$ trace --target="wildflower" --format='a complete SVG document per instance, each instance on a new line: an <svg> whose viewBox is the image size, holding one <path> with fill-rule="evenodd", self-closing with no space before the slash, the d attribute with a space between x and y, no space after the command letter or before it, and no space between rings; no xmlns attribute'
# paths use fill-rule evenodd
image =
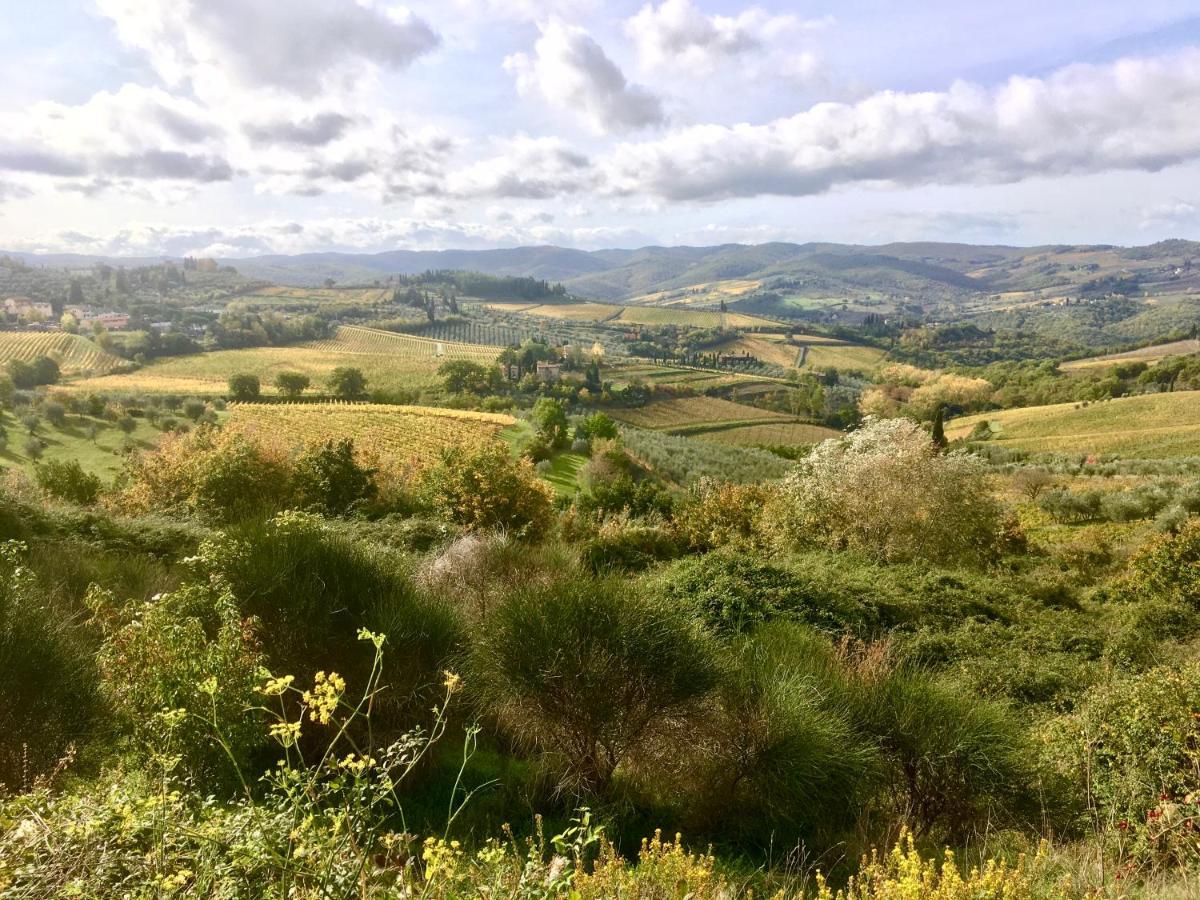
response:
<svg viewBox="0 0 1200 900"><path fill-rule="evenodd" d="M372 632L365 628L360 628L357 636L359 640L371 642L379 650L386 639L386 635Z"/></svg>
<svg viewBox="0 0 1200 900"><path fill-rule="evenodd" d="M378 762L372 757L363 757L350 753L338 763L339 767L350 771L357 776L362 775L364 771L375 766Z"/></svg>
<svg viewBox="0 0 1200 900"><path fill-rule="evenodd" d="M444 676L443 685L449 693L453 694L459 690L461 686L461 676L449 670L444 670Z"/></svg>
<svg viewBox="0 0 1200 900"><path fill-rule="evenodd" d="M199 690L206 695L213 696L217 693L218 686L218 682L215 676L211 676L199 684Z"/></svg>
<svg viewBox="0 0 1200 900"><path fill-rule="evenodd" d="M265 695L283 695L294 681L294 676L290 675L286 675L278 677L271 677L269 673L264 670L260 673L260 677L264 677L267 679L264 684L258 687L257 691Z"/></svg>
<svg viewBox="0 0 1200 900"><path fill-rule="evenodd" d="M328 725L345 689L345 683L343 678L335 672L327 674L322 671L316 674L313 690L304 692L303 700L309 707L309 719Z"/></svg>
<svg viewBox="0 0 1200 900"><path fill-rule="evenodd" d="M284 721L271 725L270 730L271 736L277 739L284 747L289 747L295 744L299 740L301 729L301 725L299 721L293 722L288 722Z"/></svg>

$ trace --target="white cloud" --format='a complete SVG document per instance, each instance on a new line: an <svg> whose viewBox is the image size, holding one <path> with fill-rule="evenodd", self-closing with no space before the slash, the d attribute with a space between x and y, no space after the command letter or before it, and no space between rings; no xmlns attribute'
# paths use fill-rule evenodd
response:
<svg viewBox="0 0 1200 900"><path fill-rule="evenodd" d="M274 89L303 96L315 96L335 81L352 82L367 67L401 69L438 45L438 37L429 25L404 10L340 0L97 0L99 11L114 22L121 41L146 53L160 75L172 86L188 81L201 94L216 89L226 93L231 86Z"/></svg>
<svg viewBox="0 0 1200 900"><path fill-rule="evenodd" d="M557 138L535 138L522 135L500 143L499 153L475 163L452 175L447 186L447 193L460 197L495 197L529 199L544 199L581 192L593 186L595 176L589 159Z"/></svg>
<svg viewBox="0 0 1200 900"><path fill-rule="evenodd" d="M116 92L101 91L82 104L72 106L51 102L37 103L23 113L0 117L0 172L85 180L92 185L128 180L202 183L229 180L236 174L223 149L223 130L207 110L192 101L173 96L160 89L126 85Z"/></svg>
<svg viewBox="0 0 1200 900"><path fill-rule="evenodd" d="M598 133L623 132L664 123L665 117L661 99L643 87L629 83L620 69L605 53L602 47L581 28L567 25L556 19L543 26L532 57L521 52L505 58L504 67L516 76L518 89L522 95L539 95L551 106L580 116Z"/></svg>
<svg viewBox="0 0 1200 900"><path fill-rule="evenodd" d="M1200 105L1200 50L1193 49L1172 56L1067 67L1044 79L1016 77L994 89L958 82L947 91L918 93L880 92L854 104L822 103L798 114L762 125L700 125L683 129L656 140L621 144L603 163L608 190L618 194L655 196L671 201L705 201L764 195L809 195L856 183L891 185L1007 183L1035 176L1056 176L1124 169L1152 171L1200 157L1200 132L1194 112Z"/></svg>
<svg viewBox="0 0 1200 900"><path fill-rule="evenodd" d="M772 42L785 37L794 40L797 35L824 27L829 21L804 21L793 15L772 15L757 7L748 8L736 16L706 15L690 0L664 0L657 6L649 2L625 23L625 31L636 45L640 65L650 70L669 69L702 75L711 73L728 61L749 55L762 56ZM785 61L794 76L812 77L817 67L816 57L810 50L788 55Z"/></svg>
<svg viewBox="0 0 1200 900"><path fill-rule="evenodd" d="M1139 228L1143 230L1151 230L1167 228L1195 227L1200 221L1200 205L1184 201L1170 201L1149 206L1142 209L1139 224Z"/></svg>
<svg viewBox="0 0 1200 900"><path fill-rule="evenodd" d="M69 252L109 256L186 256L237 257L276 253L331 251L370 253L401 249L495 248L545 243L591 248L648 243L648 236L627 228L593 227L560 230L537 216L513 216L507 220L482 223L445 219L394 218L332 218L301 221L275 220L230 227L192 227L154 223L136 223L105 235L62 231L41 235L27 235L4 242L6 249L21 252Z"/></svg>

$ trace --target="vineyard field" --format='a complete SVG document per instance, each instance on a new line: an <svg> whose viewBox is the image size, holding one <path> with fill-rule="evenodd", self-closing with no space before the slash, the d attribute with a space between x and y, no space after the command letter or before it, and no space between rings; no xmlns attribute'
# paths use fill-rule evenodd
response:
<svg viewBox="0 0 1200 900"><path fill-rule="evenodd" d="M509 304L488 304L488 308L498 312L518 313L524 315L533 315L573 322L583 322L598 323L614 319L622 312L622 307L610 304L586 302L574 303L529 305Z"/></svg>
<svg viewBox="0 0 1200 900"><path fill-rule="evenodd" d="M652 402L641 408L616 410L611 412L612 417L622 422L642 428L665 431L688 430L700 426L746 422L791 420L787 415L740 404L719 398L706 396L679 398Z"/></svg>
<svg viewBox="0 0 1200 900"><path fill-rule="evenodd" d="M987 443L1028 452L1052 452L1083 455L1112 453L1133 458L1165 458L1197 455L1200 447L1200 391L1174 392L1134 396L1087 404L1060 404L997 411L954 419L946 427L947 438L965 438L980 422L987 421L994 435Z"/></svg>
<svg viewBox="0 0 1200 900"><path fill-rule="evenodd" d="M805 446L841 436L839 431L821 426L799 422L764 423L728 428L721 428L706 432L691 432L692 436L703 440L743 446Z"/></svg>
<svg viewBox="0 0 1200 900"><path fill-rule="evenodd" d="M779 380L762 376L707 369L696 369L645 364L635 364L613 368L605 377L618 382L627 383L637 380L642 380L665 387L686 386L701 390L734 386L741 388L764 388L778 384Z"/></svg>
<svg viewBox="0 0 1200 900"><path fill-rule="evenodd" d="M1093 357L1062 363L1059 367L1062 372L1077 372L1104 368L1126 362L1142 362L1152 365L1172 356L1200 353L1200 339L1187 339L1168 343L1144 347L1130 351Z"/></svg>
<svg viewBox="0 0 1200 900"><path fill-rule="evenodd" d="M240 403L230 405L226 429L273 438L284 435L295 444L346 437L353 438L357 447L403 463L413 462L420 464L433 462L445 448L492 439L503 429L516 421L508 415L424 407L345 403Z"/></svg>
<svg viewBox="0 0 1200 900"><path fill-rule="evenodd" d="M690 309L674 307L626 307L613 321L620 324L663 325L676 325L702 328L775 329L779 327L778 323L759 317L740 313Z"/></svg>
<svg viewBox="0 0 1200 900"><path fill-rule="evenodd" d="M422 390L434 388L441 382L435 373L443 362L453 359L466 359L486 364L494 362L500 348L440 341L356 326L344 326L329 340L291 346L227 350L164 360L132 373L88 379L78 383L80 387L98 391L124 391L154 393L175 393L209 396L226 394L228 377L241 372L259 377L264 394L274 393L273 379L281 372L292 371L310 376L313 391L320 391L334 368L349 366L361 369L368 381L368 390Z"/></svg>
<svg viewBox="0 0 1200 900"><path fill-rule="evenodd" d="M272 306L302 309L341 305L370 305L391 302L392 288L314 288L279 286L270 286L237 296L237 302L254 306Z"/></svg>
<svg viewBox="0 0 1200 900"><path fill-rule="evenodd" d="M56 361L64 375L87 373L106 374L127 363L119 357L108 353L87 338L63 332L0 332L0 366L13 359L29 361L41 356L48 356Z"/></svg>

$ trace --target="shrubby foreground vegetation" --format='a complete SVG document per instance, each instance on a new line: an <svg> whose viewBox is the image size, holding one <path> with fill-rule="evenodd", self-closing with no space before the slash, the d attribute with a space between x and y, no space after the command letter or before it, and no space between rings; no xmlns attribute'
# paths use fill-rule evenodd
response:
<svg viewBox="0 0 1200 900"><path fill-rule="evenodd" d="M655 442L598 414L573 419L551 399L533 408L531 448L583 456L577 497L556 497L528 460L495 441L456 446L428 464L398 464L335 439L299 447L204 422L137 457L111 489L62 463L33 482L9 473L0 502L0 891L7 896L723 897L741 895L901 897L1185 896L1199 853L1200 675L1193 647L1200 632L1200 521L1192 517L1187 464L1155 474L1166 500L1159 510L1080 524L1056 522L1054 492L1075 489L1087 464L986 459L941 446L908 419L869 419L851 435L820 445L779 478L672 478L647 458Z"/></svg>

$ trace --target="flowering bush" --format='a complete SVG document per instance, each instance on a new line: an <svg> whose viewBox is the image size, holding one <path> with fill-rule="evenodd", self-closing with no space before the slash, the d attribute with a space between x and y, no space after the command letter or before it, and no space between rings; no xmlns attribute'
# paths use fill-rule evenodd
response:
<svg viewBox="0 0 1200 900"><path fill-rule="evenodd" d="M783 482L779 493L768 503L760 521L767 539L776 546L785 549L805 545L854 550L884 562L920 559L948 563L984 563L996 558L1006 539L1006 523L1000 506L987 486L982 462L963 453L938 454L927 434L909 419L867 419L861 428L842 439L826 441L818 445Z"/></svg>

